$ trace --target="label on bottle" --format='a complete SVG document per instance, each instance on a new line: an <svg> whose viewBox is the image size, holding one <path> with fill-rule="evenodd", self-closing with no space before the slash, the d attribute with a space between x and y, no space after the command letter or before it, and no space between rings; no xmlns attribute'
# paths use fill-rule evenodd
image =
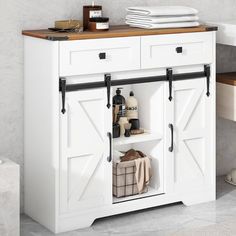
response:
<svg viewBox="0 0 236 236"><path fill-rule="evenodd" d="M96 23L96 29L99 30L105 29L109 29L109 23L107 22L103 22L99 23L100 22Z"/></svg>
<svg viewBox="0 0 236 236"><path fill-rule="evenodd" d="M90 10L89 13L89 18L100 17L102 17L102 10Z"/></svg>
<svg viewBox="0 0 236 236"><path fill-rule="evenodd" d="M129 119L138 119L138 107L136 106L130 106L128 107L127 105L126 110L126 115L128 118Z"/></svg>
<svg viewBox="0 0 236 236"><path fill-rule="evenodd" d="M138 110L137 106L132 106L134 107L127 107L126 109L129 111L137 111Z"/></svg>

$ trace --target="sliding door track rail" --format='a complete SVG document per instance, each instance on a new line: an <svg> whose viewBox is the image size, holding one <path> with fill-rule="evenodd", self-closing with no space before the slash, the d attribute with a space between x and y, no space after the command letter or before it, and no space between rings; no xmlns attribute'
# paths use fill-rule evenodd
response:
<svg viewBox="0 0 236 236"><path fill-rule="evenodd" d="M143 77L142 77L126 79L114 80L111 79L111 74L105 74L104 77L104 81L84 83L72 84L67 84L66 82L66 78L60 78L59 86L59 90L62 94L62 112L64 115L65 111L65 93L67 92L71 92L81 90L89 89L104 88L102 87L107 88L108 98L108 102L107 106L109 110L110 104L109 100L110 94L110 87L113 86L117 86L133 84L149 83L154 82L167 81L169 82L170 94L169 99L171 102L172 98L171 92L172 90L172 82L175 81L194 79L202 78L206 78L207 80L207 96L209 96L210 72L210 65L205 65L204 67L204 71L187 73L174 74L173 75L171 67L166 70L166 75Z"/></svg>

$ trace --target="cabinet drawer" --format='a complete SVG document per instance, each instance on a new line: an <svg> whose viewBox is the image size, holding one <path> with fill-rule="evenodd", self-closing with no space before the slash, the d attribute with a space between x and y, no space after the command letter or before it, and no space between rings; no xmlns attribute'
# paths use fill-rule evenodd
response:
<svg viewBox="0 0 236 236"><path fill-rule="evenodd" d="M205 33L194 33L170 35L166 35L146 36L141 37L141 53L142 57L141 62L141 67L144 69L148 68L167 67L188 65L208 63L212 62L213 56L213 45L212 47L213 34L209 32Z"/></svg>
<svg viewBox="0 0 236 236"><path fill-rule="evenodd" d="M116 38L84 40L74 41L60 42L60 76L68 76L86 74L102 73L120 71L140 69L140 37L131 37L127 38Z"/></svg>

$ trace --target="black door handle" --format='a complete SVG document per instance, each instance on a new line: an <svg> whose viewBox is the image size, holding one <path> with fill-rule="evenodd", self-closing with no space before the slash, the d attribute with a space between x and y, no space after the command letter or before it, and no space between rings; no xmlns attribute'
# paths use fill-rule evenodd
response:
<svg viewBox="0 0 236 236"><path fill-rule="evenodd" d="M100 53L99 54L99 59L104 60L102 59L106 59L106 53L104 52Z"/></svg>
<svg viewBox="0 0 236 236"><path fill-rule="evenodd" d="M169 151L172 152L173 152L174 147L172 146L174 145L173 142L173 124L169 124L168 128L169 127L171 131L171 146L169 147Z"/></svg>
<svg viewBox="0 0 236 236"><path fill-rule="evenodd" d="M112 133L110 132L107 133L109 140L109 156L107 157L107 161L110 162L112 161Z"/></svg>
<svg viewBox="0 0 236 236"><path fill-rule="evenodd" d="M183 48L181 47L177 47L176 50L177 53L182 53L183 52Z"/></svg>

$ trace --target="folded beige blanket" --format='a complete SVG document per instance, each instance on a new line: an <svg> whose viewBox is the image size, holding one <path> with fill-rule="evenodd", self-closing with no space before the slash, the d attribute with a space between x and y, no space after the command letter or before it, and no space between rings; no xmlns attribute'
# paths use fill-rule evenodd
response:
<svg viewBox="0 0 236 236"><path fill-rule="evenodd" d="M152 176L151 163L149 158L148 157L145 157L141 158L135 159L136 171L135 175L137 184L137 186L139 193L142 193L145 188L149 183L150 180Z"/></svg>

